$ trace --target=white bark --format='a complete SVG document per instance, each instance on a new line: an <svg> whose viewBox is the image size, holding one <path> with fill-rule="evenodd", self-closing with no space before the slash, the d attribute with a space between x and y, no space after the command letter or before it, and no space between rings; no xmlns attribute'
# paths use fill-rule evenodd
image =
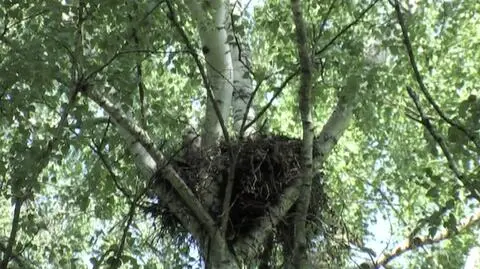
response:
<svg viewBox="0 0 480 269"><path fill-rule="evenodd" d="M232 59L227 37L227 33L228 3L221 0L202 1L192 0L185 0L186 4L190 10L192 17L197 24L202 46L202 50L205 57L208 81L205 82L208 97L201 141L202 148L208 148L214 146L218 142L226 128L229 118L229 114L231 106L233 87L233 70ZM208 268L230 268L234 267L234 260L232 255L226 247L226 243L225 238L220 237L217 229L215 236L211 236L206 257ZM219 197L221 192L220 187L221 178L207 177L203 183L207 187L205 193L198 193L199 196L205 207L214 212L219 213L221 203Z"/></svg>
<svg viewBox="0 0 480 269"><path fill-rule="evenodd" d="M240 19L231 18L229 21L228 33L230 42L229 41L233 66L233 94L232 98L233 122L234 131L241 136L248 136L255 132L254 124L245 130L242 130L242 126L253 120L255 113L253 107L249 106L249 102L253 92L253 86L251 72L251 52L250 47L247 41L247 32L248 26L245 25L246 22L241 20L242 14L242 8L237 0L230 0L230 8L234 10L231 12L233 16Z"/></svg>
<svg viewBox="0 0 480 269"><path fill-rule="evenodd" d="M250 233L239 240L235 245L235 252L242 258L247 260L253 258L263 243L265 238L268 234L288 212L297 199L300 193L299 188L301 184L300 179L297 179L294 184L286 189L282 195L277 205L270 207L267 214L259 220L258 224ZM335 110L333 111L318 137L314 140L315 164L323 163L331 152L336 144L350 124L353 116L353 109L358 103L358 98L355 92L345 90L340 96Z"/></svg>
<svg viewBox="0 0 480 269"><path fill-rule="evenodd" d="M373 263L364 263L364 268L378 268L381 266L386 267L389 262L403 254L410 251L426 246L436 244L444 240L449 239L456 235L465 231L480 223L480 210L478 210L471 215L459 221L456 227L456 232L451 229L444 229L437 233L434 237L428 236L418 236L412 239L406 239L393 249L390 251L386 251ZM470 253L467 262L465 266L475 265L475 262L478 262L478 255L476 258L474 253ZM468 266L463 269L470 269Z"/></svg>
<svg viewBox="0 0 480 269"><path fill-rule="evenodd" d="M353 111L358 102L358 89L359 85L350 85L343 89L339 95L339 99L335 108L321 132L315 140L314 147L314 156L316 159L315 163L323 163L331 152L333 148L350 124L353 117Z"/></svg>
<svg viewBox="0 0 480 269"><path fill-rule="evenodd" d="M144 131L130 119L126 117L120 107L116 106L105 97L96 92L93 88L87 92L88 97L95 102L109 114L120 133L127 143L127 147L135 157L135 161L144 175L149 179L158 168L162 166L161 174L172 186L181 199L166 199L172 194L164 188L165 185L160 182L157 189L160 198L167 202L169 208L189 231L198 239L201 231L199 226L203 226L212 237L215 233L215 224L213 220L186 184L178 175L171 165L166 165L167 161L163 155L156 149L152 141ZM189 213L190 209L194 216Z"/></svg>
<svg viewBox="0 0 480 269"><path fill-rule="evenodd" d="M133 155L136 165L139 169L145 179L151 179L154 175L157 169L157 164L155 161L142 145L130 133L114 120L113 122L117 128L120 135L124 138L129 151ZM156 186L156 192L161 199L161 202L169 201L169 203L164 205L168 207L172 213L173 212L182 223L192 234L197 240L201 234L200 226L197 223L193 216L186 211L182 203L174 198L171 193L162 188L163 186ZM182 216L180 218L176 215Z"/></svg>
<svg viewBox="0 0 480 269"><path fill-rule="evenodd" d="M232 54L232 59L234 70L234 78L233 82L234 88L232 100L233 118L233 123L235 132L247 136L251 135L255 130L252 124L247 130L242 130L242 124L245 125L254 119L255 113L253 107L247 107L253 91L252 78L249 71L250 60L250 50L247 44L243 43L238 44L235 42L231 42L230 47Z"/></svg>
<svg viewBox="0 0 480 269"><path fill-rule="evenodd" d="M228 121L233 89L233 70L231 54L227 40L226 22L227 16L227 3L221 0L204 1L190 0L185 1L191 12L192 17L197 23L202 45L202 50L204 54L207 67L208 82L208 86L212 91L214 99L214 104L211 99L207 101L206 111L202 141L202 147L209 147L214 145L222 135L221 120L225 123ZM215 105L219 108L220 116L215 110Z"/></svg>

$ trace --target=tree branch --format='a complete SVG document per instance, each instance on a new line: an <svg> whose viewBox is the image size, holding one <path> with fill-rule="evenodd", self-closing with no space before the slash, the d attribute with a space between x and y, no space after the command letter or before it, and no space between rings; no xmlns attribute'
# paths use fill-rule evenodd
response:
<svg viewBox="0 0 480 269"><path fill-rule="evenodd" d="M208 230L209 234L213 235L215 232L215 223L208 213L202 206L200 202L185 183L180 177L171 165L167 164L167 161L161 152L157 150L154 143L143 129L124 116L125 114L120 108L112 103L106 98L98 93L93 89L86 92L87 96L95 102L107 112L112 118L119 128L121 128L132 137L132 146L137 143L151 156L155 162L157 169L165 165L165 167L158 172L166 179L167 179L181 198L183 203L189 208L201 224ZM184 218L180 214L179 219ZM162 193L161 194L166 195L166 193Z"/></svg>
<svg viewBox="0 0 480 269"><path fill-rule="evenodd" d="M360 15L338 32L328 43L315 53L315 55L320 55L324 52L331 46L335 43L338 38L344 34L351 28L357 24L358 24L361 19L365 16L368 11L374 7L376 3L380 1L381 0L375 0L360 13Z"/></svg>
<svg viewBox="0 0 480 269"><path fill-rule="evenodd" d="M121 257L123 252L126 240L127 235L134 218L136 209L136 203L138 199L138 198L133 202L131 203L128 215L125 226L123 230L123 232L122 237L120 241L120 245L115 252L115 263L120 265L119 262L121 261Z"/></svg>
<svg viewBox="0 0 480 269"><path fill-rule="evenodd" d="M303 135L301 153L301 165L302 183L299 191L303 194L297 199L293 223L294 225L294 232L293 265L297 268L306 268L308 259L307 254L307 236L306 225L308 210L310 202L313 173L313 155L314 129L312 114L312 85L313 81L312 76L313 71L311 62L309 49L307 45L307 35L301 2L300 0L291 0L291 10L295 27L298 55L300 66L301 76L299 90L299 109L301 116Z"/></svg>
<svg viewBox="0 0 480 269"><path fill-rule="evenodd" d="M353 110L358 102L358 98L356 92L359 89L344 89L340 94L336 107L323 127L319 135L315 138L313 155L315 159L315 163L323 163L329 155L334 147L338 142L340 138L348 127L353 117Z"/></svg>
<svg viewBox="0 0 480 269"><path fill-rule="evenodd" d="M438 243L444 240L449 239L454 236L465 231L480 222L480 211L478 211L470 216L461 220L459 225L457 225L457 232L447 229L445 229L436 236L432 238L425 236L421 236L406 240L400 244L390 252L384 254L376 260L374 264L369 264L369 268L381 268L381 266L385 266L394 259L405 253L416 249L422 247Z"/></svg>
<svg viewBox="0 0 480 269"><path fill-rule="evenodd" d="M259 219L258 223L252 231L237 241L234 246L235 252L240 257L245 257L245 259L249 259L255 257L259 248L263 243L266 237L283 218L291 208L297 199L300 193L299 189L301 182L299 178L293 180L293 184L284 190L283 194L280 196L278 204L270 206L264 216Z"/></svg>
<svg viewBox="0 0 480 269"><path fill-rule="evenodd" d="M480 201L480 196L474 184L466 177L460 171L457 166L455 161L446 144L442 137L439 135L421 107L419 99L415 92L411 88L407 86L407 91L409 95L413 101L421 119L421 124L425 127L436 142L440 147L445 157L446 157L449 168L451 169L457 179L470 191L471 195L477 199L477 201Z"/></svg>
<svg viewBox="0 0 480 269"><path fill-rule="evenodd" d="M400 6L399 1L395 0L394 6L396 13L398 21L402 31L403 40L408 56L413 72L415 78L418 84L421 91L427 100L441 118L450 125L455 127L465 134L474 144L479 151L480 149L480 143L477 137L473 133L463 126L454 120L446 116L441 109L429 92L423 80L422 76L419 71L418 67L413 51L412 45L409 36L407 26L403 17Z"/></svg>
<svg viewBox="0 0 480 269"><path fill-rule="evenodd" d="M287 76L285 80L282 83L275 91L275 92L272 97L269 101L257 114L249 123L245 124L243 128L241 129L245 130L252 126L255 122L259 120L263 115L269 109L273 103L274 100L280 95L283 90L293 78L295 78L300 72L299 68L298 70L297 68L294 72Z"/></svg>
<svg viewBox="0 0 480 269"><path fill-rule="evenodd" d="M167 0L166 2L168 9L168 16L184 41L188 51L192 57L199 70L205 88L207 92L207 96L210 100L212 104L220 125L226 142L229 143L229 137L228 130L225 123L225 119L223 119L222 114L220 108L215 100L214 94L206 72L196 52L187 35L178 21L174 10L170 0ZM220 75L221 75L221 72L217 71Z"/></svg>
<svg viewBox="0 0 480 269"><path fill-rule="evenodd" d="M24 198L20 197L13 198L14 202L14 210L11 229L10 234L6 248L3 255L3 259L0 265L0 269L7 269L8 263L9 263L12 256L13 250L14 245L15 247L17 233L19 229L20 215L21 209L23 202Z"/></svg>

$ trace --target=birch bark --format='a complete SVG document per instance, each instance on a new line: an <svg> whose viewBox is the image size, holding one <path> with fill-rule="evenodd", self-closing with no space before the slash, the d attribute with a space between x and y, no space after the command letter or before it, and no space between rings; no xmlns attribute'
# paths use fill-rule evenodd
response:
<svg viewBox="0 0 480 269"><path fill-rule="evenodd" d="M196 22L201 41L202 49L207 66L208 86L213 95L213 100L207 100L206 112L204 122L204 128L202 138L202 147L205 148L211 147L217 143L222 134L221 121L227 122L231 106L233 87L233 68L231 55L229 45L227 39L227 30L226 28L228 4L221 0L208 1L202 2L194 0L186 0L185 2L188 7L193 18ZM220 116L215 110L215 105L219 108Z"/></svg>
<svg viewBox="0 0 480 269"><path fill-rule="evenodd" d="M233 85L232 108L233 126L236 133L241 135L240 137L251 135L255 130L253 125L245 130L242 130L245 124L253 120L255 113L253 107L249 106L249 102L253 92L253 88L251 58L251 52L248 40L248 33L249 25L243 18L242 13L244 12L239 2L235 0L230 0L230 7L231 10L228 30L229 38L228 36L233 66Z"/></svg>

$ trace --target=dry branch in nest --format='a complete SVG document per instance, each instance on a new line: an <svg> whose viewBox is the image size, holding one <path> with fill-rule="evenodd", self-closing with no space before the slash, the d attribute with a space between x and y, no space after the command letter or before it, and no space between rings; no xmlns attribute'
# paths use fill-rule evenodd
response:
<svg viewBox="0 0 480 269"><path fill-rule="evenodd" d="M206 176L213 178L222 178L226 181L231 161L229 157L230 150L238 154L236 160L234 180L227 236L233 240L250 231L256 224L259 219L265 215L269 206L274 205L278 202L283 191L301 175L300 162L299 158L301 146L301 141L283 136L272 136L238 141L231 145L221 144L219 154L210 158L200 154L187 154L181 161L177 161L172 164L189 187L197 194L207 187L202 184ZM313 235L317 235L325 229L320 229L322 225L322 216L325 212L332 213L327 204L328 199L323 190L323 185L317 176L312 189L312 196L309 214L308 218ZM178 221L169 210L157 204L158 208L148 211L157 213L153 215L160 218L162 225L167 231L176 233L181 232ZM276 237L281 241L282 234L288 233L289 227L286 215L285 221L278 226L276 232ZM211 212L214 217L218 217L222 212Z"/></svg>

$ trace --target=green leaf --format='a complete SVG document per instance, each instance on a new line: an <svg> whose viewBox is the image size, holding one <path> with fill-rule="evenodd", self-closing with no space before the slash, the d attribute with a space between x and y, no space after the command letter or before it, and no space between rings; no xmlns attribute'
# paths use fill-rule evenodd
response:
<svg viewBox="0 0 480 269"><path fill-rule="evenodd" d="M447 209L453 209L455 205L456 201L455 199L449 199L446 203L446 205L445 205Z"/></svg>
<svg viewBox="0 0 480 269"><path fill-rule="evenodd" d="M468 141L468 139L462 131L457 128L453 126L450 126L448 130L448 140L453 143L465 145Z"/></svg>
<svg viewBox="0 0 480 269"><path fill-rule="evenodd" d="M436 227L429 227L428 229L428 233L430 238L434 238L438 230L438 228Z"/></svg>
<svg viewBox="0 0 480 269"><path fill-rule="evenodd" d="M90 203L90 199L88 195L83 195L85 196L80 197L79 202L79 209L82 211L86 211Z"/></svg>
<svg viewBox="0 0 480 269"><path fill-rule="evenodd" d="M457 232L457 226L456 228L457 222L457 220L454 214L452 213L450 213L448 218L446 222L444 223L444 227L448 229L449 231L453 232Z"/></svg>
<svg viewBox="0 0 480 269"><path fill-rule="evenodd" d="M432 187L427 191L426 196L433 199L437 199L439 196L440 192L438 187L437 186L433 186L435 187Z"/></svg>

